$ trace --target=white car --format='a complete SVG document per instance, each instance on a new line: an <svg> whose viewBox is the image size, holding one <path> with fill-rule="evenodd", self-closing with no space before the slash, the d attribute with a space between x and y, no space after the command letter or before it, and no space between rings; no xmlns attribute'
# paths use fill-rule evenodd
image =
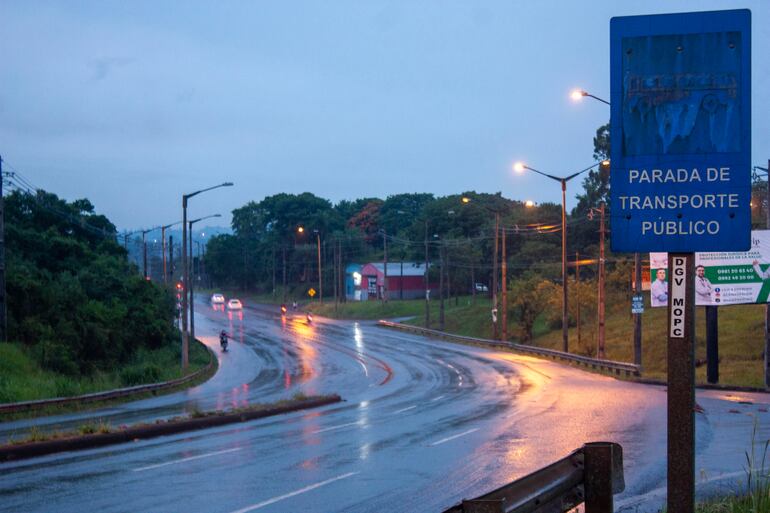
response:
<svg viewBox="0 0 770 513"><path fill-rule="evenodd" d="M232 299L227 302L227 309L232 310L241 310L242 308L242 304L239 299Z"/></svg>
<svg viewBox="0 0 770 513"><path fill-rule="evenodd" d="M214 304L224 304L225 302L225 297L221 294L216 293L212 295L211 299L211 303Z"/></svg>

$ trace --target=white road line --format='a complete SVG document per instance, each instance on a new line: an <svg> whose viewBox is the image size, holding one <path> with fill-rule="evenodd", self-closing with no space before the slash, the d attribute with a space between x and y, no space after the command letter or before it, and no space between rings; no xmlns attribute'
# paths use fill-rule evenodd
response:
<svg viewBox="0 0 770 513"><path fill-rule="evenodd" d="M204 458L237 451L239 451L243 448L235 448L231 449L208 453L176 460L153 465L133 469L134 472L144 471L166 466Z"/></svg>
<svg viewBox="0 0 770 513"><path fill-rule="evenodd" d="M231 512L232 513L246 513L272 504L291 497L301 494L337 481L350 477L359 473L360 472L350 472L306 487L284 495L272 498L257 504L253 505Z"/></svg>
<svg viewBox="0 0 770 513"><path fill-rule="evenodd" d="M358 363L362 366L364 372L367 377L369 376L367 367L366 366L364 363L359 361Z"/></svg>
<svg viewBox="0 0 770 513"><path fill-rule="evenodd" d="M394 412L393 413L393 414L397 414L414 409L418 406L415 405L410 406L405 408L403 408Z"/></svg>
<svg viewBox="0 0 770 513"><path fill-rule="evenodd" d="M431 402L437 401L445 397L445 395L440 395L442 396L439 396L431 400Z"/></svg>
<svg viewBox="0 0 770 513"><path fill-rule="evenodd" d="M436 446L444 443L472 433L478 430L480 428L475 428L465 432L449 437L443 439L432 443L428 445L430 446Z"/></svg>
<svg viewBox="0 0 770 513"><path fill-rule="evenodd" d="M361 425L363 421L358 421L356 422L348 423L340 425L333 426L315 431L312 433L315 434L330 431L343 428L346 427L356 425Z"/></svg>

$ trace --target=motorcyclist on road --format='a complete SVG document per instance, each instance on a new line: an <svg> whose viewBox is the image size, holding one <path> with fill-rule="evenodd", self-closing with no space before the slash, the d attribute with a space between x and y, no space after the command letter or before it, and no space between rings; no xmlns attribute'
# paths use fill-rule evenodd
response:
<svg viewBox="0 0 770 513"><path fill-rule="evenodd" d="M228 334L224 329L220 333L220 345L223 351L226 352L227 350L228 343L228 339L229 335Z"/></svg>

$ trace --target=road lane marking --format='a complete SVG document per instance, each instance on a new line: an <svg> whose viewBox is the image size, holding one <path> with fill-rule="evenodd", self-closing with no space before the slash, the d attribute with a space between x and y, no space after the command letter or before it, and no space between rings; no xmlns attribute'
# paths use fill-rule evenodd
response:
<svg viewBox="0 0 770 513"><path fill-rule="evenodd" d="M350 472L303 488L286 494L269 499L260 503L256 504L231 512L232 513L246 513L275 503L280 501L315 489L340 480L348 478L359 473L360 472Z"/></svg>
<svg viewBox="0 0 770 513"><path fill-rule="evenodd" d="M415 405L410 406L396 411L392 414L397 414L414 409L418 406Z"/></svg>
<svg viewBox="0 0 770 513"><path fill-rule="evenodd" d="M436 446L445 443L463 436L465 436L479 430L479 428L475 428L465 432L445 438L436 442L429 444L429 446Z"/></svg>
<svg viewBox="0 0 770 513"><path fill-rule="evenodd" d="M431 400L431 402L434 402L439 400L445 397L445 395L440 395L442 396L439 396Z"/></svg>
<svg viewBox="0 0 770 513"><path fill-rule="evenodd" d="M355 421L357 422L348 423L340 425L333 426L326 428L314 431L313 434L315 434L334 430L339 429L350 426L357 425L361 425L364 423L361 421Z"/></svg>
<svg viewBox="0 0 770 513"><path fill-rule="evenodd" d="M177 460L162 463L138 468L132 469L135 473L136 472L144 471L166 466L204 458L237 451L239 451L243 448L232 448L234 449L229 449L215 452L198 455Z"/></svg>

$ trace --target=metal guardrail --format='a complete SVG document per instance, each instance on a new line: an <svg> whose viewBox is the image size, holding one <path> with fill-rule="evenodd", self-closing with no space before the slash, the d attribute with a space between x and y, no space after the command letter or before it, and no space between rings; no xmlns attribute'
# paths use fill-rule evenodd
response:
<svg viewBox="0 0 770 513"><path fill-rule="evenodd" d="M379 320L378 325L449 340L509 349L525 354L567 362L616 375L641 377L641 367L634 364L593 358L567 353L555 350L511 342L506 342L452 334L441 331L382 320Z"/></svg>
<svg viewBox="0 0 770 513"><path fill-rule="evenodd" d="M185 384L196 379L203 374L210 371L216 357L209 347L205 346L209 352L210 360L207 366L193 373L178 379L156 383L129 387L69 397L65 397L0 404L0 414L40 409L52 406L56 406L69 404L95 402L129 396L144 393L155 392Z"/></svg>
<svg viewBox="0 0 770 513"><path fill-rule="evenodd" d="M623 472L622 448L619 444L608 442L595 442L586 444L562 459L493 491L474 499L466 500L444 511L444 513L564 513L585 502L585 513L614 513L613 495L622 492L625 488Z"/></svg>

